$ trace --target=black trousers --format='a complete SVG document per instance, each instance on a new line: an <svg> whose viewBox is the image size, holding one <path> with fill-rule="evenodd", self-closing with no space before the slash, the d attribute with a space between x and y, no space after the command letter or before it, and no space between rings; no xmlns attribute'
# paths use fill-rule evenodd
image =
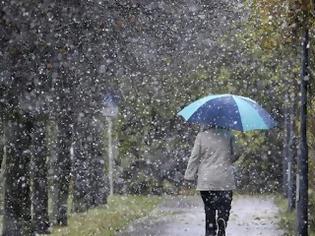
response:
<svg viewBox="0 0 315 236"><path fill-rule="evenodd" d="M231 204L233 195L233 191L200 191L201 196L204 203L205 215L206 220L205 218L206 235L216 235L217 225L217 219L222 219L226 222L224 223L227 224L229 217L231 208Z"/></svg>

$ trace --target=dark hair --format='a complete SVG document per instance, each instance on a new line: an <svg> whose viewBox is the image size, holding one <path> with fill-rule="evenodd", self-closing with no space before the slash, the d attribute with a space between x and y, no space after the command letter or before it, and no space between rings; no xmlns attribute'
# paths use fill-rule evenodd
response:
<svg viewBox="0 0 315 236"><path fill-rule="evenodd" d="M203 124L201 127L201 131L203 131L211 129L228 129L230 128L223 127L213 124Z"/></svg>

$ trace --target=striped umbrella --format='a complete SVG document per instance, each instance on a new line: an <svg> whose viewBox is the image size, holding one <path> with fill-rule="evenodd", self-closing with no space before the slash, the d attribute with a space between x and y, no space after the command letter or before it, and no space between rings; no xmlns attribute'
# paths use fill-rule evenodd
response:
<svg viewBox="0 0 315 236"><path fill-rule="evenodd" d="M187 122L208 125L213 125L225 128L229 128L234 130L243 131L269 129L275 127L276 123L269 113L264 110L263 108L250 98L228 94L224 94L220 95L210 95L199 99L187 106L178 113L178 115L182 116Z"/></svg>

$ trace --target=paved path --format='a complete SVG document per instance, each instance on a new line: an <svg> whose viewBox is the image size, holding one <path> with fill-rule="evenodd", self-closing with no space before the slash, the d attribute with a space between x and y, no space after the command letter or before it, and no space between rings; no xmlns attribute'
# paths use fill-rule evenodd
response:
<svg viewBox="0 0 315 236"><path fill-rule="evenodd" d="M128 227L125 232L118 233L118 236L204 236L204 215L202 203L199 196L189 197L180 197L176 196L168 199L164 202L149 216L139 220ZM232 210L227 230L227 235L230 236L282 236L283 232L277 228L277 216L278 209L274 203L272 198L268 197L244 196L239 196L234 198L232 205Z"/></svg>

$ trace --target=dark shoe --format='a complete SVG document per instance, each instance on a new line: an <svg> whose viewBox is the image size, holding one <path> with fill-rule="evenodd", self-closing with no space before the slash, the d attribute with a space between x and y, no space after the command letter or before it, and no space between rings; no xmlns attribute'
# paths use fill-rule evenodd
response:
<svg viewBox="0 0 315 236"><path fill-rule="evenodd" d="M40 233L40 235L45 234L51 234L50 227L49 223L45 224L38 224L37 227L34 228L34 231L35 235L39 235Z"/></svg>
<svg viewBox="0 0 315 236"><path fill-rule="evenodd" d="M218 226L219 228L218 232L218 236L226 236L225 231L226 227L226 223L224 219L220 218L219 218L217 222L218 222Z"/></svg>
<svg viewBox="0 0 315 236"><path fill-rule="evenodd" d="M205 236L217 236L216 232L209 232L211 233L206 233Z"/></svg>

